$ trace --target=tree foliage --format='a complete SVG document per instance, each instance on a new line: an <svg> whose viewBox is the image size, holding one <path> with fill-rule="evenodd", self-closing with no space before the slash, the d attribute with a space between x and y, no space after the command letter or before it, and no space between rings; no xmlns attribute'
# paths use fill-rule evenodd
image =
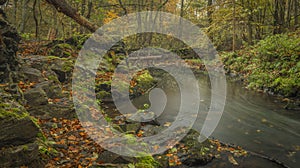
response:
<svg viewBox="0 0 300 168"><path fill-rule="evenodd" d="M190 20L205 30L207 34L212 40L219 50L230 50L234 47L238 49L247 44L252 45L271 34L279 34L296 30L299 26L299 0L261 0L257 1L249 0L142 0L138 1L128 0L103 0L101 1L89 0L15 0L10 2L5 7L6 13L8 13L8 17L18 28L21 33L29 34L44 39L51 39L61 37L65 38L75 34L85 33L94 31L100 26L118 17L136 12L149 10L156 11L155 10L169 12L181 16ZM48 37L53 35L53 38Z"/></svg>

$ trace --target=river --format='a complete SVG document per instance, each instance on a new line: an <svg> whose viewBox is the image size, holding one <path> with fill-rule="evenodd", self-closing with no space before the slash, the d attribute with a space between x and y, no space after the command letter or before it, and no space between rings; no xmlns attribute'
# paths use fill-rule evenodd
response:
<svg viewBox="0 0 300 168"><path fill-rule="evenodd" d="M210 138L215 138L226 143L242 146L244 149L271 157L276 159L291 167L298 167L300 164L300 111L284 110L283 105L279 99L273 96L245 89L240 83L227 80L227 95L225 109L221 119L217 127ZM201 103L198 117L193 127L200 132L201 130L205 116L209 108L211 99L210 81L207 75L196 74L199 83L201 99ZM178 112L178 108L180 103L180 96L178 91L170 90L165 90L168 100L166 107L163 113L159 116L158 120L160 123L173 122ZM136 106L140 106L148 101L148 96L144 96L134 99L133 101Z"/></svg>

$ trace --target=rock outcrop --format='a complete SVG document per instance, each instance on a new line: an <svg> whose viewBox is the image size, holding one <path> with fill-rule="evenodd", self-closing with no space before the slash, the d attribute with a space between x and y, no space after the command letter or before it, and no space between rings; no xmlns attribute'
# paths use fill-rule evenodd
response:
<svg viewBox="0 0 300 168"><path fill-rule="evenodd" d="M40 131L36 124L30 116L24 107L14 100L13 96L0 88L0 133L0 167L18 167L22 166L35 167L39 167L43 165L43 163L39 155L38 143L36 143L38 133Z"/></svg>
<svg viewBox="0 0 300 168"><path fill-rule="evenodd" d="M19 167L23 166L32 167L42 167L43 163L39 153L39 146L37 142L37 136L40 131L37 125L29 115L29 114L23 106L16 101L16 98L20 98L20 94L15 94L19 91L17 84L17 72L19 69L19 65L16 53L18 49L18 42L20 41L20 37L17 32L17 30L8 23L3 16L0 16L0 87L0 133L0 167Z"/></svg>

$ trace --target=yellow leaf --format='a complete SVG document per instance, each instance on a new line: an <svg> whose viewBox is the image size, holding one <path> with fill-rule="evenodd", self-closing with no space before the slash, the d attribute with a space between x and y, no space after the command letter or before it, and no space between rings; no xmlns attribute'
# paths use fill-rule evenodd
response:
<svg viewBox="0 0 300 168"><path fill-rule="evenodd" d="M169 127L172 123L171 122L167 122L163 125L166 127Z"/></svg>
<svg viewBox="0 0 300 168"><path fill-rule="evenodd" d="M228 155L228 158L229 162L233 164L234 165L239 165L232 155Z"/></svg>

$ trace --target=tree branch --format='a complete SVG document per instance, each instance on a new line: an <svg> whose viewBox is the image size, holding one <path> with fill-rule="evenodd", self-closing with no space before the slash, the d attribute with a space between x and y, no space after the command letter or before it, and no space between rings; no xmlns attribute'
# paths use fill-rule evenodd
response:
<svg viewBox="0 0 300 168"><path fill-rule="evenodd" d="M64 0L46 0L47 2L55 7L57 11L63 13L67 16L71 18L77 22L79 24L84 27L88 29L89 31L94 32L98 29L98 26L90 22L84 17L80 15L77 11Z"/></svg>

